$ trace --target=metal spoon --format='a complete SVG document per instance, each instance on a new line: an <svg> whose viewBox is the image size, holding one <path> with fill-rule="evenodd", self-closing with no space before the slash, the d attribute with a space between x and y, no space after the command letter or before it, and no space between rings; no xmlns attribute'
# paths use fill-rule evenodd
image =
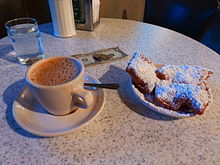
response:
<svg viewBox="0 0 220 165"><path fill-rule="evenodd" d="M113 89L117 89L121 86L117 83L113 83L103 84L89 83L84 83L84 86L96 87L101 88Z"/></svg>

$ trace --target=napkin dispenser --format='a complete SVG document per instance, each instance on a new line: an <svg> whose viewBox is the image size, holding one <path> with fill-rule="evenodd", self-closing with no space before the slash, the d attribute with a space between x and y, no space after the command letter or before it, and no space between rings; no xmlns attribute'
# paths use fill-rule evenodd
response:
<svg viewBox="0 0 220 165"><path fill-rule="evenodd" d="M95 27L99 24L100 20L100 0L72 0L73 4L74 16L75 21L76 29L80 30L84 30L93 31Z"/></svg>

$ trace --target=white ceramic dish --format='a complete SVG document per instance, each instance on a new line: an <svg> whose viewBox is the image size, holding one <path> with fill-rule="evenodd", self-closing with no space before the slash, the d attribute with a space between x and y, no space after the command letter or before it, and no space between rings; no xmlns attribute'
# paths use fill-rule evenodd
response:
<svg viewBox="0 0 220 165"><path fill-rule="evenodd" d="M158 106L150 102L145 99L143 94L136 88L135 87L130 80L130 85L134 93L143 104L150 109L161 114L172 117L177 118L184 118L191 117L197 115L194 113L187 113L179 111L175 111L165 108ZM163 66L165 65L159 64L154 65L158 68L162 67Z"/></svg>
<svg viewBox="0 0 220 165"><path fill-rule="evenodd" d="M187 113L178 111L174 111L169 109L158 106L150 102L145 99L143 94L136 88L135 87L130 80L130 84L132 89L134 93L143 104L150 109L161 114L172 117L177 118L184 118L188 117L195 116L195 113Z"/></svg>
<svg viewBox="0 0 220 165"><path fill-rule="evenodd" d="M15 120L18 124L20 126L25 130L33 134L40 136L45 136L47 137L63 135L74 131L81 128L86 125L90 123L92 120L96 118L103 108L105 100L104 91L101 89L92 87L88 88L91 90L94 97L94 102L91 106L86 109L78 109L74 112L68 115L62 116L55 116L50 114L46 112L36 100L31 92L27 86L20 94L16 100L14 101L13 106L12 113ZM97 79L89 75L85 75L85 82L96 83L101 83Z"/></svg>

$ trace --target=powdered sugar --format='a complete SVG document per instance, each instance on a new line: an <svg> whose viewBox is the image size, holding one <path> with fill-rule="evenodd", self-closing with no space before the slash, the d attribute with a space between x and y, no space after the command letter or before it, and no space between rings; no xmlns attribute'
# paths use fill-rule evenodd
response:
<svg viewBox="0 0 220 165"><path fill-rule="evenodd" d="M168 84L170 85L165 84L166 85L158 85L155 90L155 98L162 102L165 102L165 104L169 104L169 107L174 110L176 110L180 108L183 104L186 105L196 111L200 111L196 113L202 113L210 101L211 97L209 95L208 91L204 89L201 89L200 86L192 84Z"/></svg>
<svg viewBox="0 0 220 165"><path fill-rule="evenodd" d="M156 84L159 79L157 77L155 72L157 68L155 67L153 63L144 56L139 53L134 53L134 54L131 60L129 61L128 66L127 68L129 69L133 69L133 70L138 77L145 83L145 89L146 87L149 91L150 94L154 88Z"/></svg>
<svg viewBox="0 0 220 165"><path fill-rule="evenodd" d="M169 80L173 83L188 84L200 84L209 77L212 73L212 71L206 68L205 68L198 66L188 66L184 65L180 66L168 65L166 65L156 70L156 72L159 78L162 79Z"/></svg>

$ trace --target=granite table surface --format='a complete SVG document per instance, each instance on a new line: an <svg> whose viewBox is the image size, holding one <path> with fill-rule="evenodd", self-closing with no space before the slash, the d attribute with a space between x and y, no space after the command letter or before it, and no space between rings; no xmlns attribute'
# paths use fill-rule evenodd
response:
<svg viewBox="0 0 220 165"><path fill-rule="evenodd" d="M203 115L198 115L190 118L180 119L176 119L162 115L152 111L144 106L138 99L131 94L128 85L129 77L125 70L128 59L118 61L87 68L86 72L96 77L102 82L119 82L121 87L117 90L111 90L105 89L106 101L103 109L97 118L83 128L72 133L61 136L48 138L40 137L31 134L22 129L14 120L12 116L12 104L16 97L26 85L24 78L26 67L18 64L11 43L7 37L0 40L0 92L1 96L0 105L0 165L27 164L44 164L48 165L63 164L124 164L128 165L139 164L149 164L155 165L164 164L169 165L174 164L181 165L185 164L202 165L216 165L220 163L220 55L200 43L181 34L156 26L134 21L115 19L101 19L101 23L93 32L83 31L77 31L75 36L68 38L57 38L52 35L52 30L51 23L45 24L41 26L41 35L46 57L59 55L68 56L117 46L131 56L134 52L139 52L150 58L154 63L161 64L177 64L198 65L209 68L214 70L214 74L209 81L209 85L212 90L213 102Z"/></svg>

